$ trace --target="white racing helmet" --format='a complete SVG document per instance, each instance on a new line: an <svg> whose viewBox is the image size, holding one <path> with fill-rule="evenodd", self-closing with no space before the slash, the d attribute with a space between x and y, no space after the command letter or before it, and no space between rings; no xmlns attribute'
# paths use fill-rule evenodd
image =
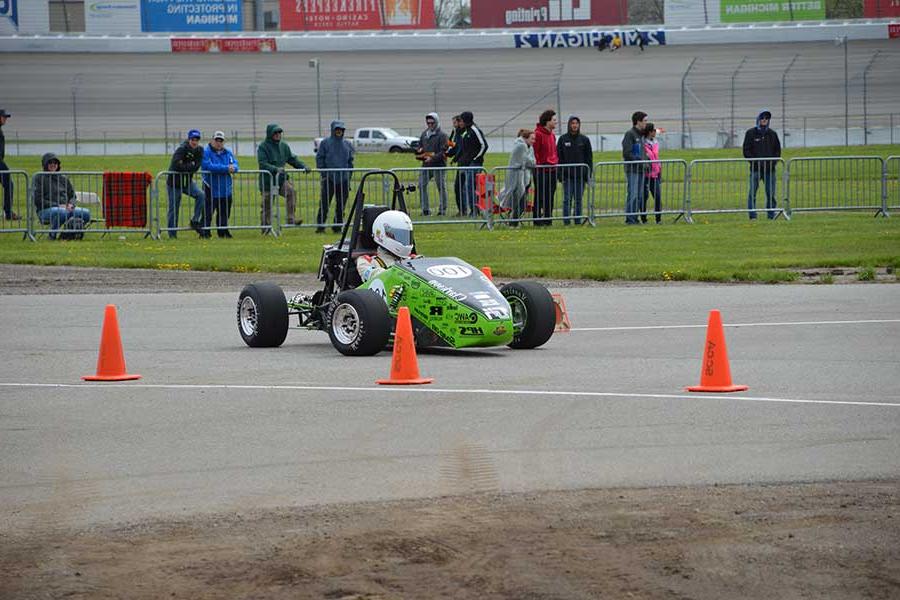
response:
<svg viewBox="0 0 900 600"><path fill-rule="evenodd" d="M414 246L413 237L413 225L408 215L402 211L394 210L389 210L380 214L375 220L372 227L374 242L392 254L400 258L409 258Z"/></svg>

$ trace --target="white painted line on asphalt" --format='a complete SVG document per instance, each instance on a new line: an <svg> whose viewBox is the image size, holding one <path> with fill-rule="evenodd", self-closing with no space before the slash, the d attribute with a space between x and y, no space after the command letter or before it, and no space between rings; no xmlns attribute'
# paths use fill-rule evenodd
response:
<svg viewBox="0 0 900 600"><path fill-rule="evenodd" d="M307 391L360 392L395 392L428 394L550 396L661 399L724 400L746 402L810 404L887 407L900 408L900 403L869 401L822 400L721 395L703 393L689 394L663 394L577 391L529 390L457 389L402 386L384 386L362 387L303 385L252 385L230 384L157 384L135 383L82 383L78 384L58 383L28 383L0 382L0 387L45 388L108 388L179 390L208 390Z"/></svg>
<svg viewBox="0 0 900 600"><path fill-rule="evenodd" d="M752 327L787 326L832 325L863 324L875 324L900 323L900 319L880 319L876 320L862 320L828 321L782 322L738 323L723 323L724 327ZM616 331L639 330L680 329L697 329L706 328L707 324L697 324L693 325L665 325L643 326L599 327L573 328L569 331L577 332L594 331Z"/></svg>

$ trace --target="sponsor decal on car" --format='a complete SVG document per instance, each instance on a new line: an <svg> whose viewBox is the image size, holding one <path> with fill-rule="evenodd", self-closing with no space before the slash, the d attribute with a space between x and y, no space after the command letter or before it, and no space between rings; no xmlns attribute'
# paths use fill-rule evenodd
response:
<svg viewBox="0 0 900 600"><path fill-rule="evenodd" d="M496 336L501 336L507 333L507 331L506 327L500 326L498 326L492 333Z"/></svg>
<svg viewBox="0 0 900 600"><path fill-rule="evenodd" d="M484 333L481 327L473 326L462 326L458 328L459 330L459 335L464 336L470 337L477 336L483 336Z"/></svg>
<svg viewBox="0 0 900 600"><path fill-rule="evenodd" d="M472 274L472 270L462 265L450 264L444 264L442 265L434 265L427 267L426 272L433 277L438 277L448 279L460 279L470 277Z"/></svg>
<svg viewBox="0 0 900 600"><path fill-rule="evenodd" d="M467 294L459 293L452 288L434 279L428 281L429 285L451 298L459 302L461 302L467 299Z"/></svg>

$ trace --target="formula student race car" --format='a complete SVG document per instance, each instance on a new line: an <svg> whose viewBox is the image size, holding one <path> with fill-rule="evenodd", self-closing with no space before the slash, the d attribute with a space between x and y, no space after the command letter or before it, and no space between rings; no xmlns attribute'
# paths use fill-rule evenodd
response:
<svg viewBox="0 0 900 600"><path fill-rule="evenodd" d="M340 242L324 246L318 274L325 286L311 295L297 294L288 300L280 287L270 282L248 284L240 294L237 307L238 330L245 343L252 347L278 347L284 342L292 317L297 319L295 328L327 331L334 347L344 355L359 356L373 355L390 345L399 308L405 306L410 310L416 346L458 348L504 346L523 349L541 346L549 340L555 329L556 311L553 299L546 288L534 282L513 282L498 288L480 270L457 258L413 257L392 265L365 283L361 282L356 266L357 257L376 254L377 247L372 237L372 225L378 215L391 208L407 212L402 187L396 175L386 170L364 174L342 231ZM365 205L365 179L372 176L394 178L392 207Z"/></svg>

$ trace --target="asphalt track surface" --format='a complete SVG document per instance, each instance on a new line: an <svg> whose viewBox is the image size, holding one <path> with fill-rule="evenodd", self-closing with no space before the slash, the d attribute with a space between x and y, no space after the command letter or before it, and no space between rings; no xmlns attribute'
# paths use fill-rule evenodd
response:
<svg viewBox="0 0 900 600"><path fill-rule="evenodd" d="M536 350L433 351L419 354L421 373L435 378L434 385L411 388L376 387L372 382L388 373L390 354L354 359L340 357L323 333L291 332L283 348L258 350L244 347L235 326L236 293L192 293L0 296L0 307L9 317L0 344L0 503L4 508L0 532L113 523L229 511L457 494L637 486L879 479L900 477L900 285L721 286L689 285L570 288L563 290L575 329ZM685 394L681 387L698 383L707 314L712 307L722 310L734 380L751 386L747 393L705 395ZM94 371L103 305L117 304L129 372L143 374L141 381L118 384L84 384L79 377Z"/></svg>
<svg viewBox="0 0 900 600"><path fill-rule="evenodd" d="M688 80L687 118L712 120L692 124L695 129L723 128L734 104L738 132L751 125L760 108L769 107L781 129L782 89L788 94L785 108L793 120L788 126L801 127L801 118L828 115L830 119L810 122L810 127L842 126L844 111L843 49L831 43L768 44L650 47L645 53L629 47L613 54L587 49L556 49L437 52L367 52L197 55L187 54L0 54L4 107L15 115L7 126L7 136L18 131L23 138L62 139L62 131L71 131L76 120L80 138L99 139L104 132L113 137L162 137L165 119L170 133L198 127L205 131L219 129L251 135L255 109L257 138L262 135L265 123L280 122L289 136L312 135L317 131L316 76L306 63L316 55L321 59L322 112L325 127L338 113L351 127L382 125L420 130L424 114L436 108L445 117L471 109L481 125L489 130L524 111L508 125L507 135L513 135L516 127L531 127L543 108L556 105L556 79L561 66L560 89L563 114L577 113L586 121L604 121L603 131L625 131L632 111L643 108L660 126L681 128L681 79L693 58L698 58ZM900 91L900 51L893 40L853 42L849 48L850 115L862 115L862 76L868 65L868 114L882 116L895 110ZM731 94L731 79L739 65L734 98ZM784 89L781 77L795 56ZM885 126L880 116L869 125Z"/></svg>

